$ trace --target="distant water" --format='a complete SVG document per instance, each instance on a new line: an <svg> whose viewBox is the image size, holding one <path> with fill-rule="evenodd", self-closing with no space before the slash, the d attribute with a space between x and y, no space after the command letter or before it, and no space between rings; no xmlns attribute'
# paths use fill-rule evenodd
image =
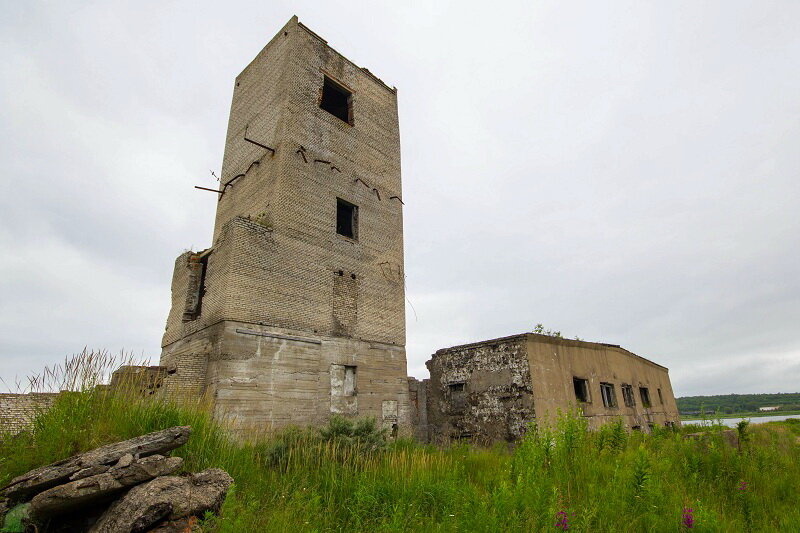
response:
<svg viewBox="0 0 800 533"><path fill-rule="evenodd" d="M800 415L794 414L796 415L775 415L759 417L754 417L750 418L746 417L742 418L721 418L720 422L724 425L731 428L736 427L739 422L743 420L749 420L751 424L755 424L773 421L780 421L788 419L800 418ZM697 424L701 425L705 422L702 420L688 420L681 422L684 424ZM711 420L707 420L704 424L710 424Z"/></svg>

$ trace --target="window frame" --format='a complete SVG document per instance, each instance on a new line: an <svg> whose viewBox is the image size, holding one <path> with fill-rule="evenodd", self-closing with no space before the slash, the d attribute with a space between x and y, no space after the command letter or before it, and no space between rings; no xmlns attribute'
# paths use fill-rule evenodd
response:
<svg viewBox="0 0 800 533"><path fill-rule="evenodd" d="M350 126L354 126L353 114L353 101L354 92L342 83L330 76L323 73L323 83L320 90L319 101L319 108L325 111ZM346 101L347 119L343 118L328 107L323 107L326 103L326 94L331 94L327 91L332 91L344 96Z"/></svg>
<svg viewBox="0 0 800 533"><path fill-rule="evenodd" d="M573 391L575 395L576 401L580 404L592 404L592 399L588 379L577 376L573 376ZM577 393L577 386L579 382L582 387L586 400L581 400Z"/></svg>
<svg viewBox="0 0 800 533"><path fill-rule="evenodd" d="M613 383L607 382L600 382L601 397L603 401L604 407L610 409L614 408L618 408L618 403L616 399L615 388ZM605 392L608 391L608 394Z"/></svg>
<svg viewBox="0 0 800 533"><path fill-rule="evenodd" d="M353 203L336 196L336 210L335 231L337 235L353 241L358 241L359 233L358 229L359 217L359 206ZM340 232L340 206L351 208L350 215L350 227L352 236Z"/></svg>
<svg viewBox="0 0 800 533"><path fill-rule="evenodd" d="M636 405L635 397L634 393L633 386L629 384L622 384L621 387L622 394L625 407L635 407Z"/></svg>

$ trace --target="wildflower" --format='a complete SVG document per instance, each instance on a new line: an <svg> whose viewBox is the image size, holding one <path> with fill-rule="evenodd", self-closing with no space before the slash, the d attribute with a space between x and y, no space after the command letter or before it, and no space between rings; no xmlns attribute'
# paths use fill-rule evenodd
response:
<svg viewBox="0 0 800 533"><path fill-rule="evenodd" d="M682 525L689 529L693 528L694 521L693 514L694 510L691 508L683 507Z"/></svg>
<svg viewBox="0 0 800 533"><path fill-rule="evenodd" d="M569 529L567 512L562 510L556 514L557 522L555 523L555 527L565 531Z"/></svg>
<svg viewBox="0 0 800 533"><path fill-rule="evenodd" d="M748 483L746 481L742 481L739 483L738 490L742 492L743 492L747 491L748 487Z"/></svg>

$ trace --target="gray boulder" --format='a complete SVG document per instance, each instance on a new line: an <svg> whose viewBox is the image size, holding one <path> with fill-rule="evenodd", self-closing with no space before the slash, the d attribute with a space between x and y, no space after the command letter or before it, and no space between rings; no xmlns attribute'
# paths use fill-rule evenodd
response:
<svg viewBox="0 0 800 533"><path fill-rule="evenodd" d="M154 455L135 460L131 454L125 454L116 465L104 472L72 481L46 490L36 495L31 502L31 512L37 519L41 519L72 512L96 503L106 501L111 497L133 486L176 471L183 465L183 459L176 457L166 457L159 455Z"/></svg>
<svg viewBox="0 0 800 533"><path fill-rule="evenodd" d="M212 468L201 472L183 477L172 476L160 477L141 485L136 486L111 505L90 531L94 533L136 533L149 531L160 524L168 528L171 522L179 523L180 519L203 514L207 510L218 511L233 480L225 471L217 468Z"/></svg>
<svg viewBox="0 0 800 533"><path fill-rule="evenodd" d="M68 482L72 476L91 468L104 465L109 466L115 464L119 459L128 454L139 457L165 453L182 445L188 441L191 430L189 426L178 426L98 448L93 450L31 471L14 479L5 487L0 490L0 498L7 498L13 501L25 500L47 489Z"/></svg>

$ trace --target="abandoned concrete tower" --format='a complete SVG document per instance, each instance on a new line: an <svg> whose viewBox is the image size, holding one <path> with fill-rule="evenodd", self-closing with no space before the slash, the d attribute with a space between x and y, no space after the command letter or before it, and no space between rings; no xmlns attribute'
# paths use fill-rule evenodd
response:
<svg viewBox="0 0 800 533"><path fill-rule="evenodd" d="M406 429L410 423L406 372L402 211L397 91L335 51L294 17L287 23L235 80L219 190L212 246L206 250L185 252L176 259L172 285L172 304L162 342L161 364L176 371L166 382L167 392L180 396L208 395L217 417L245 426L267 428L324 423L332 413L376 417L385 427Z"/></svg>

